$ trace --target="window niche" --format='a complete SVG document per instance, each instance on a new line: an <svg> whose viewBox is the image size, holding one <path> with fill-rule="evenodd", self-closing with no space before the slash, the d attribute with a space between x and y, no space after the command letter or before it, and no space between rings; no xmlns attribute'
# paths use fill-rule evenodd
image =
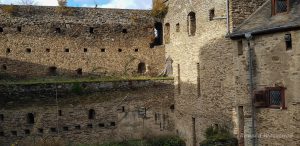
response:
<svg viewBox="0 0 300 146"><path fill-rule="evenodd" d="M122 33L127 34L128 32L128 30L126 29L122 29Z"/></svg>
<svg viewBox="0 0 300 146"><path fill-rule="evenodd" d="M87 48L84 48L84 51L85 53L89 51L88 50Z"/></svg>
<svg viewBox="0 0 300 146"><path fill-rule="evenodd" d="M178 22L176 25L176 32L180 32L180 24Z"/></svg>
<svg viewBox="0 0 300 146"><path fill-rule="evenodd" d="M122 52L123 50L122 49L118 49L118 52Z"/></svg>
<svg viewBox="0 0 300 146"><path fill-rule="evenodd" d="M137 48L133 51L138 52L139 52L139 49Z"/></svg>
<svg viewBox="0 0 300 146"><path fill-rule="evenodd" d="M26 48L26 53L31 53L32 52L31 48Z"/></svg>
<svg viewBox="0 0 300 146"><path fill-rule="evenodd" d="M215 16L215 9L213 8L214 9L210 9L209 12L209 21L210 21L214 20Z"/></svg>
<svg viewBox="0 0 300 146"><path fill-rule="evenodd" d="M140 74L144 74L146 71L146 64L143 62L142 62L138 64L138 71L136 71Z"/></svg>
<svg viewBox="0 0 300 146"><path fill-rule="evenodd" d="M59 34L62 32L61 29L62 28L56 27L55 30L56 33Z"/></svg>
<svg viewBox="0 0 300 146"><path fill-rule="evenodd" d="M7 70L7 65L5 64L3 65L2 66L2 70Z"/></svg>
<svg viewBox="0 0 300 146"><path fill-rule="evenodd" d="M6 51L7 54L11 53L11 49L9 48L7 48Z"/></svg>
<svg viewBox="0 0 300 146"><path fill-rule="evenodd" d="M101 52L106 52L106 49L105 48L101 48Z"/></svg>
<svg viewBox="0 0 300 146"><path fill-rule="evenodd" d="M285 38L286 50L292 50L292 37L290 33L286 34L285 33Z"/></svg>
<svg viewBox="0 0 300 146"><path fill-rule="evenodd" d="M240 39L237 43L238 52L238 56L244 55L243 54L243 41L241 40Z"/></svg>
<svg viewBox="0 0 300 146"><path fill-rule="evenodd" d="M22 27L20 26L18 26L17 29L18 32L22 32Z"/></svg>
<svg viewBox="0 0 300 146"><path fill-rule="evenodd" d="M76 71L77 75L81 76L83 73L83 72L82 68L78 68Z"/></svg>
<svg viewBox="0 0 300 146"><path fill-rule="evenodd" d="M2 27L0 27L0 33L2 33L4 31Z"/></svg>
<svg viewBox="0 0 300 146"><path fill-rule="evenodd" d="M165 39L164 37L165 41L165 44L169 44L170 42L170 25L171 24L167 23L165 25L165 31L164 29L165 33Z"/></svg>
<svg viewBox="0 0 300 146"><path fill-rule="evenodd" d="M27 116L27 124L34 124L35 122L34 118L34 114L32 113L28 113Z"/></svg>
<svg viewBox="0 0 300 146"><path fill-rule="evenodd" d="M48 68L48 75L52 76L56 76L57 74L57 67L53 66L52 66Z"/></svg>
<svg viewBox="0 0 300 146"><path fill-rule="evenodd" d="M49 53L51 51L49 50L51 49L47 48L44 50Z"/></svg>
<svg viewBox="0 0 300 146"><path fill-rule="evenodd" d="M65 52L69 53L70 51L70 49L69 48L65 48L64 51Z"/></svg>
<svg viewBox="0 0 300 146"><path fill-rule="evenodd" d="M92 34L94 33L94 28L92 27L89 28L89 33Z"/></svg>
<svg viewBox="0 0 300 146"><path fill-rule="evenodd" d="M196 30L196 14L194 12L190 12L188 15L187 21L187 25L188 35L191 36L195 36Z"/></svg>
<svg viewBox="0 0 300 146"><path fill-rule="evenodd" d="M95 119L95 116L96 114L94 109L90 109L88 113L88 119L91 119L89 120Z"/></svg>
<svg viewBox="0 0 300 146"><path fill-rule="evenodd" d="M150 48L153 48L155 46L162 45L163 43L163 24L160 22L156 22L154 25L154 37L155 37L153 42L150 44Z"/></svg>
<svg viewBox="0 0 300 146"><path fill-rule="evenodd" d="M57 129L55 128L50 128L50 132L55 133L57 132Z"/></svg>

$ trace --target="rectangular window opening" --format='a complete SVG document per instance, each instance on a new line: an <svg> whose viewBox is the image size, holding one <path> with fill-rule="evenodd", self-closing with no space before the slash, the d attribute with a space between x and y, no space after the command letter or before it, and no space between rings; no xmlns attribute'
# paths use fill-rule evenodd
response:
<svg viewBox="0 0 300 146"><path fill-rule="evenodd" d="M286 34L285 36L286 50L292 50L292 38L291 34Z"/></svg>
<svg viewBox="0 0 300 146"><path fill-rule="evenodd" d="M285 13L289 11L290 7L290 0L272 0L272 11L273 15L275 15L281 13Z"/></svg>
<svg viewBox="0 0 300 146"><path fill-rule="evenodd" d="M238 52L238 56L244 55L243 54L243 42L244 41L240 40L237 42Z"/></svg>
<svg viewBox="0 0 300 146"><path fill-rule="evenodd" d="M215 9L211 9L210 11L209 9L209 19L210 21L214 20L215 14Z"/></svg>

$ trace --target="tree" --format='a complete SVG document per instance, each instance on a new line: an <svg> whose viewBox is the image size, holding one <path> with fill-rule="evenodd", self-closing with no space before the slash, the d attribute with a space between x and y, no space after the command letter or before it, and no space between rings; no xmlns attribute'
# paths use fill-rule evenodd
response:
<svg viewBox="0 0 300 146"><path fill-rule="evenodd" d="M61 7L66 7L67 5L67 0L56 0L58 1L58 5Z"/></svg>

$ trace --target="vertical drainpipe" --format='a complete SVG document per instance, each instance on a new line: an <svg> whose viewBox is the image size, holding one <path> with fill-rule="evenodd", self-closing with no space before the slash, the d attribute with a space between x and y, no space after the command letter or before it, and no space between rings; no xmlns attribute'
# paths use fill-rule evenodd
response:
<svg viewBox="0 0 300 146"><path fill-rule="evenodd" d="M247 40L248 49L249 61L249 82L250 90L249 88L250 93L251 105L251 111L252 121L251 136L252 146L254 146L256 145L255 126L255 114L254 99L254 95L253 91L254 89L253 72L253 48L251 46L251 41L253 38L252 34L251 33L247 33L246 32L245 37Z"/></svg>
<svg viewBox="0 0 300 146"><path fill-rule="evenodd" d="M229 0L226 0L226 16L227 22L226 20L227 26L227 35L230 35L230 24L229 11Z"/></svg>

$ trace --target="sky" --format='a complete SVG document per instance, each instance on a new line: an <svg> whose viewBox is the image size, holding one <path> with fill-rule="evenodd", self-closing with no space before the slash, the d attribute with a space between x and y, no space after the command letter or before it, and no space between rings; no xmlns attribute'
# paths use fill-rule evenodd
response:
<svg viewBox="0 0 300 146"><path fill-rule="evenodd" d="M130 9L151 9L152 5L152 0L68 0L68 6L77 7L95 7L95 3L97 4L99 8L111 8ZM48 6L56 6L58 5L57 0L26 0L29 1L34 1L35 3L35 5ZM20 2L23 0L0 0L0 3L3 4L21 4Z"/></svg>

